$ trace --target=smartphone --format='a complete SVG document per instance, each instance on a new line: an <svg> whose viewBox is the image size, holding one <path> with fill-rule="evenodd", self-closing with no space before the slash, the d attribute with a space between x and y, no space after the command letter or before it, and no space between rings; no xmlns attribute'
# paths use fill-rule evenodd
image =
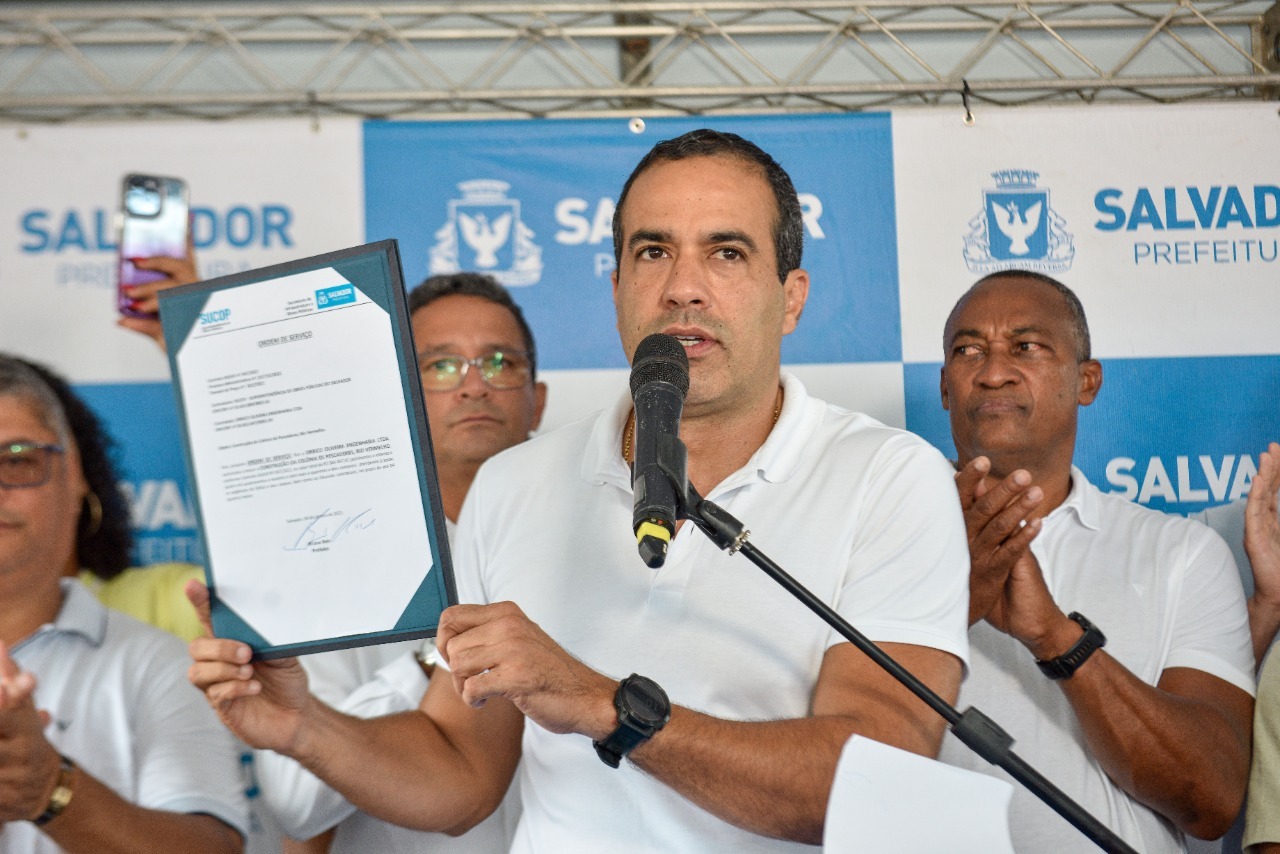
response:
<svg viewBox="0 0 1280 854"><path fill-rule="evenodd" d="M140 174L129 174L124 177L122 183L118 239L118 309L121 314L138 317L154 317L149 313L137 311L125 291L126 287L163 279L163 274L137 268L132 259L162 256L186 258L190 218L188 194L185 182L177 178Z"/></svg>

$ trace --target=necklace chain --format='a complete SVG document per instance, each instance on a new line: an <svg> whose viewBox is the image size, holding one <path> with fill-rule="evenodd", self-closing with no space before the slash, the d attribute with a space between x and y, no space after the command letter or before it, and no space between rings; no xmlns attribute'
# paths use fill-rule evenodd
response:
<svg viewBox="0 0 1280 854"><path fill-rule="evenodd" d="M632 447L634 439L635 427L634 409L629 416L623 438L622 455L624 462L632 463ZM772 416L772 425L776 425L779 418L783 399L782 387L779 387L775 400L775 405Z"/></svg>

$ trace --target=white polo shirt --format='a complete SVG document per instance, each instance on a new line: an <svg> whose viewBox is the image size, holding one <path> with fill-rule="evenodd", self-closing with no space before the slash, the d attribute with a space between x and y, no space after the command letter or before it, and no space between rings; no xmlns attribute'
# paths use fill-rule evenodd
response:
<svg viewBox="0 0 1280 854"><path fill-rule="evenodd" d="M304 840L338 827L329 854L368 854L372 852L417 852L421 854L497 854L508 850L520 803L512 790L493 815L461 837L416 831L385 822L355 808L345 798L293 760L270 751L257 751L255 759L265 804L291 837ZM363 719L417 709L429 683L414 654L423 642L416 640L334 651L301 657L313 694L338 710ZM452 541L455 526L446 519L446 530Z"/></svg>
<svg viewBox="0 0 1280 854"><path fill-rule="evenodd" d="M36 706L52 715L45 735L57 749L127 801L155 810L212 815L244 834L249 821L235 740L217 719L200 692L186 681L190 661L183 643L171 635L102 605L77 580L62 581L64 601L56 619L14 646L12 654L19 665L37 676ZM0 824L0 852L52 854L61 850L29 822Z"/></svg>
<svg viewBox="0 0 1280 854"><path fill-rule="evenodd" d="M479 470L459 521L454 563L461 602L514 601L559 644L590 667L617 679L636 671L660 683L675 703L729 720L765 720L805 718L825 651L844 639L744 558L725 554L687 523L673 540L665 565L655 572L640 560L632 530L631 471L620 455L621 436L632 402L623 396L612 409L531 440L494 457ZM797 379L786 376L784 408L768 439L751 459L707 496L744 521L754 544L874 640L934 647L967 659L967 544L951 468L937 451L915 436L809 397ZM602 764L588 739L577 735L554 735L526 721L520 782L524 811L512 850L522 852L774 852L813 849L754 835L714 817L626 762L616 771Z"/></svg>
<svg viewBox="0 0 1280 854"><path fill-rule="evenodd" d="M1240 576L1246 597L1252 596L1254 589L1254 581L1250 562L1244 545L1245 514L1247 503L1245 498L1230 503L1206 508L1187 517L1209 527L1220 535L1230 548Z"/></svg>
<svg viewBox="0 0 1280 854"><path fill-rule="evenodd" d="M1097 625L1107 638L1106 651L1144 683L1155 685L1167 668L1188 667L1212 674L1253 695L1253 659L1245 604L1234 560L1223 539L1200 523L1153 511L1094 488L1078 469L1072 469L1072 487L1066 501L1048 516L1032 547L1054 600L1064 612L1077 611ZM1026 647L982 621L971 628L971 671L961 691L958 707L978 706L1015 738L1014 751L1136 849L1150 854L1184 851L1182 834L1156 813L1132 799L1112 782L1088 751L1080 727L1060 685L1041 674ZM1010 817L1016 851L1026 854L1098 851L1094 844L1016 783ZM948 733L940 758L946 762L1009 779L1005 774L977 757Z"/></svg>

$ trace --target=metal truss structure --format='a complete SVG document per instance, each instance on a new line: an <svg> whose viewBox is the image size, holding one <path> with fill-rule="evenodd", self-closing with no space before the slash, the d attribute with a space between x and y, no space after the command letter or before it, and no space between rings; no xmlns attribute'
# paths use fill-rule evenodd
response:
<svg viewBox="0 0 1280 854"><path fill-rule="evenodd" d="M37 3L0 5L0 121L27 122L169 117L223 118L282 115L461 118L611 116L846 111L916 105L1144 100L1265 99L1280 98L1280 4L1269 0L1057 0L950 2L946 0L814 0L793 6L759 0L567 2L458 2L334 5L300 2L225 4Z"/></svg>

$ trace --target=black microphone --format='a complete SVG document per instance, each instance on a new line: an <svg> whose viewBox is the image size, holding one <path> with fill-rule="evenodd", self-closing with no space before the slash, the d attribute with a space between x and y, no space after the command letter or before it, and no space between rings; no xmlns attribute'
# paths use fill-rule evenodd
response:
<svg viewBox="0 0 1280 854"><path fill-rule="evenodd" d="M689 385L689 364L684 348L674 336L658 333L644 338L635 350L630 378L635 413L633 486L634 500L633 526L641 558L652 569L663 565L668 545L674 534L679 501L687 489L686 452L678 437L683 404Z"/></svg>

